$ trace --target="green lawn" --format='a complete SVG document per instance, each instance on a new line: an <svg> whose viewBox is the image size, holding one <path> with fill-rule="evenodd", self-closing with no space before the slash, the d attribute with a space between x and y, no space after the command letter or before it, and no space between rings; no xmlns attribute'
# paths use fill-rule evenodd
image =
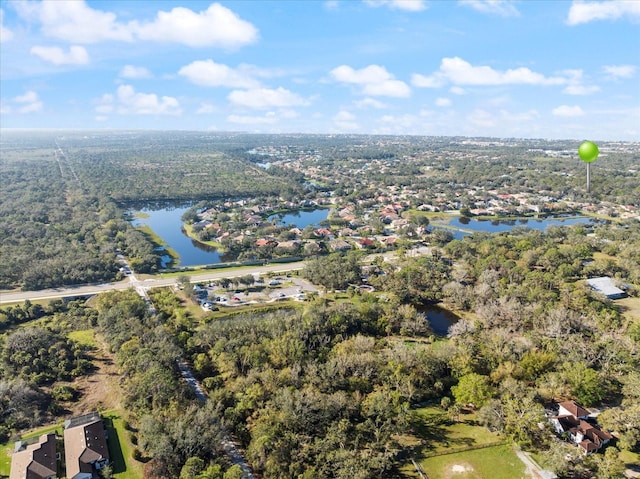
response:
<svg viewBox="0 0 640 479"><path fill-rule="evenodd" d="M640 453L634 453L629 451L623 450L620 453L620 458L625 464L630 465L628 466L633 465L640 464Z"/></svg>
<svg viewBox="0 0 640 479"><path fill-rule="evenodd" d="M415 452L424 455L464 447L472 447L495 443L501 440L500 436L477 424L475 414L469 413L461 414L458 421L452 422L441 408L436 406L416 409L416 418L413 423L412 427L417 437L423 439L424 445L421 450Z"/></svg>
<svg viewBox="0 0 640 479"><path fill-rule="evenodd" d="M422 467L430 479L448 478L463 479L519 479L524 476L525 465L517 458L510 445L494 445L504 439L477 423L475 414L471 413L461 414L458 421L452 422L441 408L434 406L417 409L412 426L412 433L401 437L400 441L410 452L409 456L414 458ZM403 477L419 477L409 458L400 468ZM480 447L482 448L461 452L456 452L462 449ZM441 456L435 454L447 453Z"/></svg>
<svg viewBox="0 0 640 479"><path fill-rule="evenodd" d="M524 479L530 477L525 474L525 467L513 451L510 445L502 445L476 450L433 457L421 460L420 463L429 479ZM417 477L414 467L412 465L403 468L406 477Z"/></svg>
<svg viewBox="0 0 640 479"><path fill-rule="evenodd" d="M95 329L87 329L83 330L72 331L67 334L68 338L84 346L87 346L91 348L98 348L99 346L95 338Z"/></svg>
<svg viewBox="0 0 640 479"><path fill-rule="evenodd" d="M114 410L110 410L103 413L107 427L107 431L109 436L108 441L114 475L115 479L140 479L143 477L142 468L144 466L133 458L133 446L130 440L129 433L124 426L124 420L120 411Z"/></svg>

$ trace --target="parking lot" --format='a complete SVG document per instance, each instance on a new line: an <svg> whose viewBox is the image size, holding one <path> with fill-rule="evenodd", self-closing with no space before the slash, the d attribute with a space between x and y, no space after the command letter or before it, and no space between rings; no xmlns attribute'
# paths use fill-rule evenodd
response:
<svg viewBox="0 0 640 479"><path fill-rule="evenodd" d="M292 299L299 301L304 301L310 292L317 293L319 289L309 282L301 278L295 277L278 276L276 277L259 280L251 286L225 290L214 284L210 284L196 289L199 302L204 310L214 310L221 307L230 307L251 304L267 303Z"/></svg>

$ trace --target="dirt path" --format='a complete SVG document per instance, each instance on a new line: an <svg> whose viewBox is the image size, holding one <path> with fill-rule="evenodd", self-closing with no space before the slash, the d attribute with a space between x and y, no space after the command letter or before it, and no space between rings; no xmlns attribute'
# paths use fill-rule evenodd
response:
<svg viewBox="0 0 640 479"><path fill-rule="evenodd" d="M525 464L526 468L526 473L531 477L535 479L557 479L557 475L550 471L544 470L533 461L526 453L516 448L513 449L521 461Z"/></svg>
<svg viewBox="0 0 640 479"><path fill-rule="evenodd" d="M75 416L99 409L103 410L120 408L120 401L119 388L117 381L119 376L114 355L108 351L105 344L96 339L98 348L90 352L90 359L97 369L89 375L78 378L70 384L80 392L80 397L78 401L69 405L68 408Z"/></svg>

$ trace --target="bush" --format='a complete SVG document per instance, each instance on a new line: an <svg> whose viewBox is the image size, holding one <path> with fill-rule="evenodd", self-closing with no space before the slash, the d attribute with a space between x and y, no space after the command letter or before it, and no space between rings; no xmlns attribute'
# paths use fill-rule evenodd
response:
<svg viewBox="0 0 640 479"><path fill-rule="evenodd" d="M76 400L78 396L77 390L70 386L66 385L57 385L52 389L51 394L52 398L56 401L67 402Z"/></svg>

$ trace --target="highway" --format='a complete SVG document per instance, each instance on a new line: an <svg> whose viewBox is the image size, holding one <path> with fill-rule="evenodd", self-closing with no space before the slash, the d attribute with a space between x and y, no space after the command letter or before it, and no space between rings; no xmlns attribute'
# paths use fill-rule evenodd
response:
<svg viewBox="0 0 640 479"><path fill-rule="evenodd" d="M177 277L159 278L151 278L139 281L133 274L126 279L119 282L88 285L81 285L33 291L0 291L0 304L13 303L18 303L28 300L32 301L52 299L67 297L92 295L114 290L124 290L132 287L145 289L169 286L175 284ZM235 268L228 268L202 273L195 271L190 271L183 273L190 277L192 282L210 281L225 278L232 278L249 274L284 273L302 270L305 265L304 261L290 263L276 264L270 264L262 266Z"/></svg>

